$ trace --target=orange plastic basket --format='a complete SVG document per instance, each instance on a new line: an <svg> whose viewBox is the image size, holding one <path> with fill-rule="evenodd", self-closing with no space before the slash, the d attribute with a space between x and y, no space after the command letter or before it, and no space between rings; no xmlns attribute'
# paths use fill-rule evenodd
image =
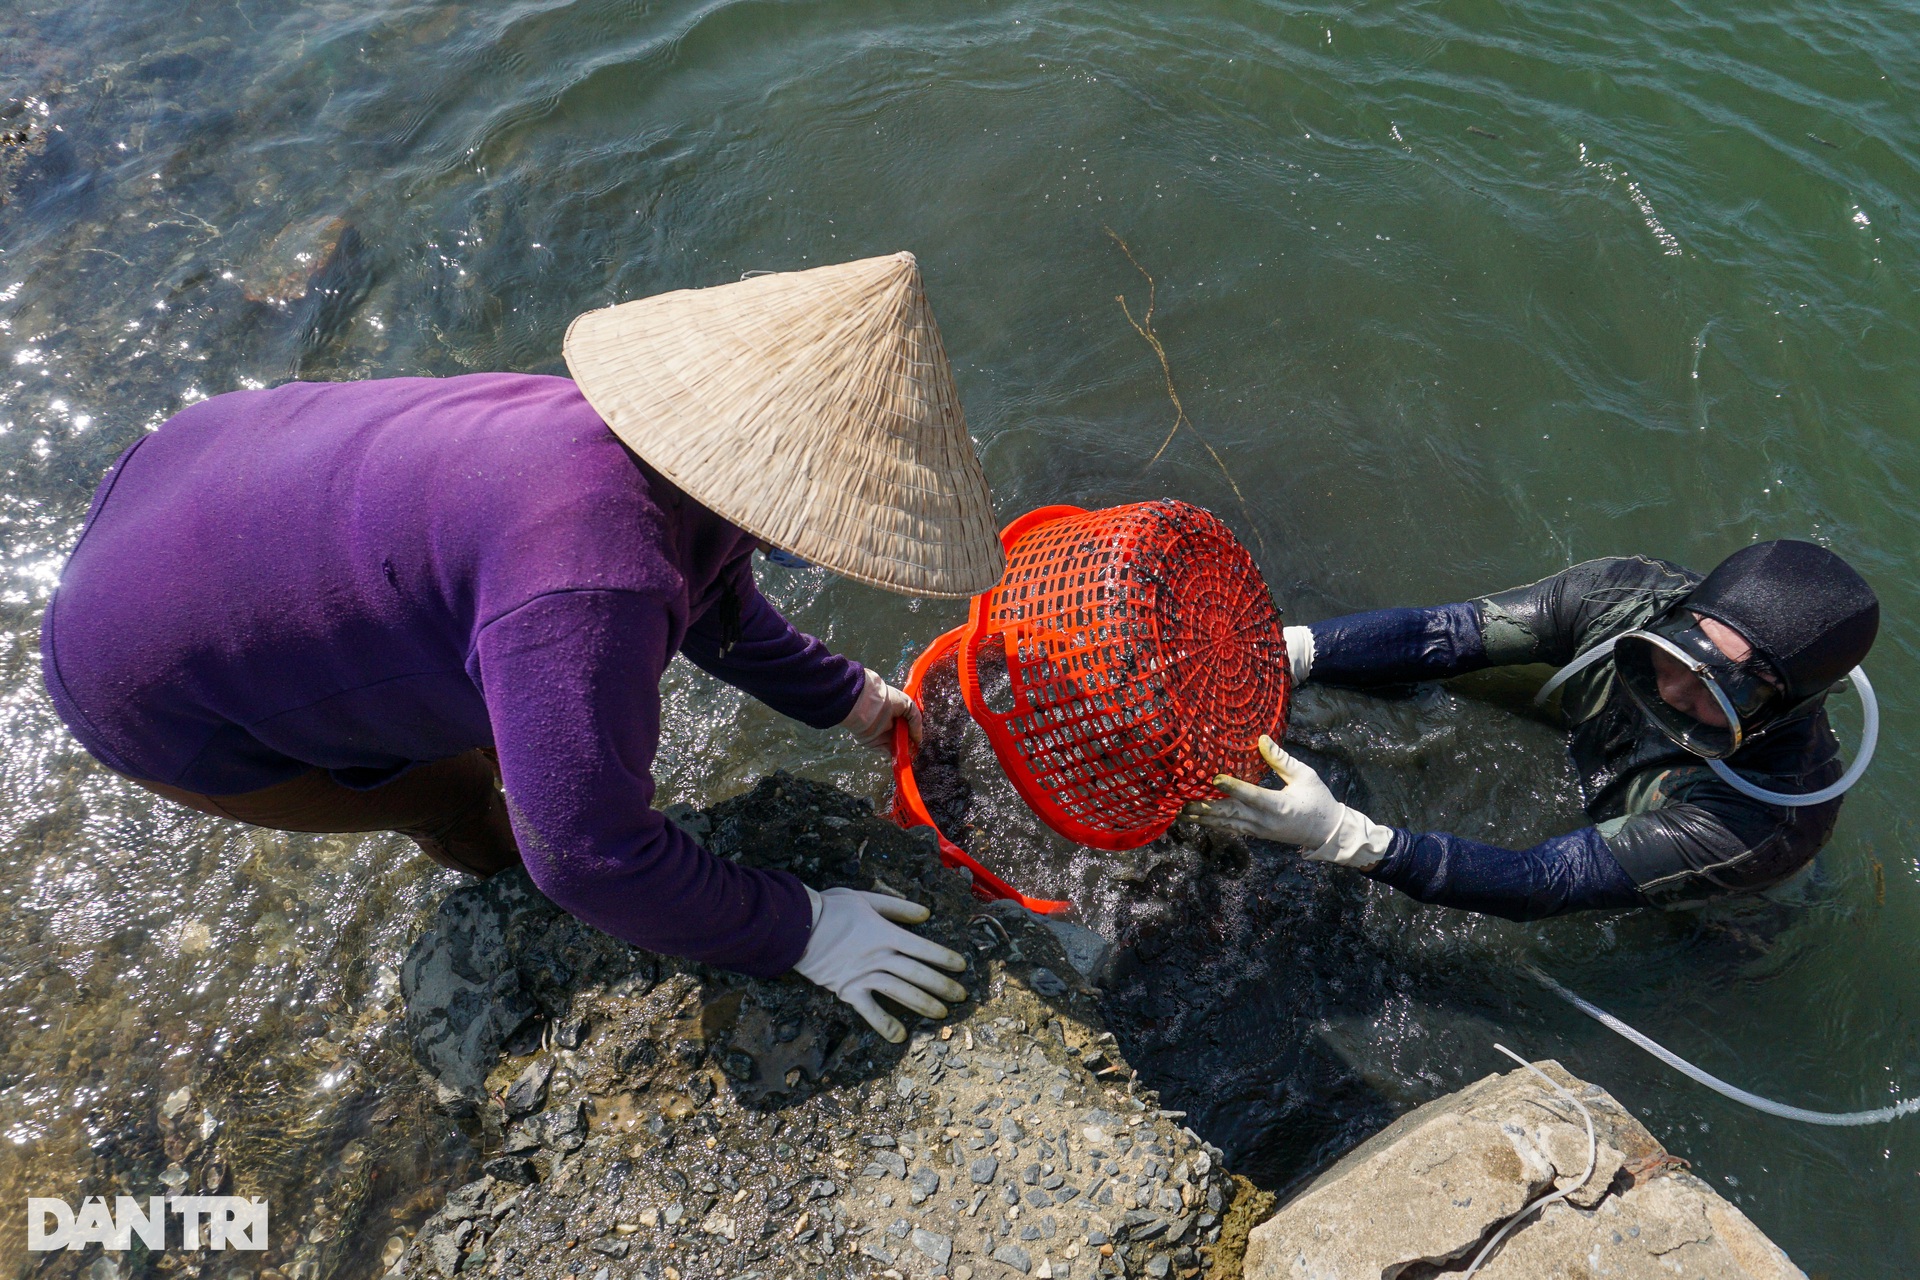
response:
<svg viewBox="0 0 1920 1280"><path fill-rule="evenodd" d="M1210 780L1224 772L1255 781L1266 771L1255 744L1262 733L1283 738L1290 693L1289 671L1279 611L1251 557L1221 522L1200 507L1160 500L1091 512L1061 505L1032 511L1002 532L1008 566L999 585L974 600L967 625L940 638L917 662L907 691L917 698L924 671L950 646L957 647L960 685L970 714L986 733L999 761L1024 801L1055 831L1080 843L1111 850L1134 848L1163 834L1187 801L1218 795ZM896 755L897 814L927 823L902 735ZM981 683L982 662L1004 667L1005 703L996 710Z"/></svg>

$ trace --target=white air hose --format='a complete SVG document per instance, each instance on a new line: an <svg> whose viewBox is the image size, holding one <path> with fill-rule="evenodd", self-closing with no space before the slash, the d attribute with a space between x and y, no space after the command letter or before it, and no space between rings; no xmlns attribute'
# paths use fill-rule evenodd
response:
<svg viewBox="0 0 1920 1280"><path fill-rule="evenodd" d="M1823 803L1841 795L1857 782L1871 760L1877 744L1880 717L1877 699L1863 669L1857 665L1848 674L1862 701L1864 720L1861 741L1852 764L1837 781L1827 787L1808 793L1781 793L1762 788L1735 772L1721 760L1713 759L1707 762L1717 777L1741 793L1762 802L1790 807L1800 807Z"/></svg>
<svg viewBox="0 0 1920 1280"><path fill-rule="evenodd" d="M1870 1111L1839 1113L1815 1111L1769 1100L1732 1085L1688 1062L1627 1024L1574 993L1531 965L1522 965L1523 969L1537 981L1587 1015L1676 1070L1728 1098L1766 1114L1816 1125L1844 1127L1885 1123L1920 1111L1920 1097Z"/></svg>
<svg viewBox="0 0 1920 1280"><path fill-rule="evenodd" d="M1596 646L1559 669L1536 693L1532 705L1536 708L1543 708L1552 694L1575 675L1611 655L1619 637L1614 637Z"/></svg>

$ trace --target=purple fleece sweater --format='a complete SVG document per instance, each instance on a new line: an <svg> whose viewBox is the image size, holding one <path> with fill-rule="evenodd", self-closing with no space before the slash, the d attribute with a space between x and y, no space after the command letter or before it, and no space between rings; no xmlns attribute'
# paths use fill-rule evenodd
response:
<svg viewBox="0 0 1920 1280"><path fill-rule="evenodd" d="M224 395L189 408L124 453L106 477L42 625L44 677L58 712L89 752L120 773L215 795L254 791L321 766L350 786L374 787L412 764L494 746L527 870L548 897L581 919L636 945L768 977L796 963L810 933L809 899L792 875L747 869L706 853L652 809L662 673L676 652L791 717L824 729L847 716L863 684L862 668L795 630L755 589L750 566L755 539L697 503L626 450L566 378L492 375L300 385ZM738 639L722 654L728 584L738 602Z"/></svg>

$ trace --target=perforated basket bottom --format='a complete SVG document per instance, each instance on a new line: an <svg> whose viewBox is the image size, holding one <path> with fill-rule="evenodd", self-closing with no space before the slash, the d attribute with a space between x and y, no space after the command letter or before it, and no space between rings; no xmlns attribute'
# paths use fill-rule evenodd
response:
<svg viewBox="0 0 1920 1280"><path fill-rule="evenodd" d="M1213 797L1212 778L1229 772L1250 780L1265 770L1253 744L1262 731L1283 736L1288 687L1280 616L1255 563L1225 525L1201 507L1167 500L1088 511L1067 507L1039 508L1003 530L1009 565L999 585L976 599L959 641L961 681L971 709L1027 803L1055 830L1076 841L1115 851L1139 845L1166 831L1184 801ZM973 683L993 656L1011 664L1016 695L998 708Z"/></svg>

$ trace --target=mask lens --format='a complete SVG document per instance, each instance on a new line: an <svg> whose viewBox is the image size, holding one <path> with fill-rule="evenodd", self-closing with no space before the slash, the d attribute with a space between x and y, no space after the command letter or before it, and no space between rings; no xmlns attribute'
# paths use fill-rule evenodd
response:
<svg viewBox="0 0 1920 1280"><path fill-rule="evenodd" d="M1741 739L1740 717L1735 705L1705 664L1670 640L1647 631L1636 631L1620 637L1614 649L1615 671L1624 690L1642 713L1664 734L1685 750L1708 759L1722 759L1736 751ZM1669 693L1698 707L1707 698L1727 720L1726 726L1711 725L1668 701Z"/></svg>

